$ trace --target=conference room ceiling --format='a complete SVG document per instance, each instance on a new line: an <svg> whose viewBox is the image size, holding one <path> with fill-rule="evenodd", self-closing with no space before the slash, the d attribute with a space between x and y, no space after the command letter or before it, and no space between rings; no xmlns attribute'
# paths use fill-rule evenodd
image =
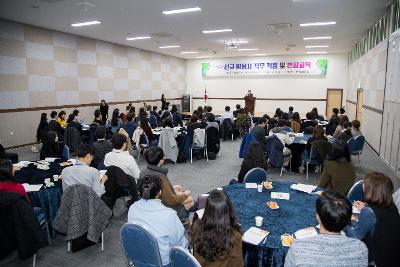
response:
<svg viewBox="0 0 400 267"><path fill-rule="evenodd" d="M6 19L129 46L187 59L199 57L232 57L259 54L275 55L296 54L304 54L308 51L326 51L330 54L347 53L375 21L380 17L391 0L201 0L45 0L1 0L0 5L0 17ZM225 50L225 41L248 41L248 44L240 44L242 49L259 49L254 51ZM203 10L198 12L168 15L163 15L161 11L185 8L199 7ZM336 25L308 27L300 27L299 23L323 22L336 21ZM267 24L290 23L292 27L281 31L269 30ZM98 20L101 24L76 28L71 26L72 23L84 22ZM202 30L232 29L232 32L204 34ZM303 40L304 37L315 37L317 36L332 36L331 40ZM127 41L126 37L151 36L150 39ZM328 48L305 49L305 46L329 45ZM179 48L162 49L158 47L178 44ZM180 54L184 51L199 52L195 54Z"/></svg>

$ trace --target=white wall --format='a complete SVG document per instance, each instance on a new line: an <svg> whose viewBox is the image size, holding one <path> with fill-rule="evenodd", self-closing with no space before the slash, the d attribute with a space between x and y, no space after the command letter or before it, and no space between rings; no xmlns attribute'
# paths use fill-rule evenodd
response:
<svg viewBox="0 0 400 267"><path fill-rule="evenodd" d="M186 71L186 84L188 93L193 97L203 97L205 85L207 88L207 94L210 99L207 104L212 106L215 113L223 112L225 105L230 105L232 109L238 103L243 105L245 101L233 99L211 99L215 97L220 98L243 98L249 88L251 89L254 95L259 98L320 99L326 99L326 92L327 88L339 88L344 89L343 98L343 106L346 100L347 62L347 55L329 55L325 56L328 60L328 68L326 77L311 76L307 77L292 76L288 77L284 76L280 76L245 78L241 77L225 78L202 78L201 65L202 62L221 62L225 59L211 59L187 60ZM281 101L271 100L258 100L256 103L256 114L273 113L278 106L287 110L290 105L294 106L295 110L303 114L309 111L316 106L321 113L325 113L325 109L326 105L325 101L293 101L285 100ZM193 100L193 107L204 105L203 99ZM295 55L289 58L296 58Z"/></svg>

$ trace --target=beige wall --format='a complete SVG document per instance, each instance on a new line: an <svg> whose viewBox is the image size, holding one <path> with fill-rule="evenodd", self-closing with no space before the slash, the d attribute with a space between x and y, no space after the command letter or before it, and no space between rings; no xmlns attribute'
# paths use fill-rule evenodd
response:
<svg viewBox="0 0 400 267"><path fill-rule="evenodd" d="M388 40L384 40L374 48L358 60L350 65L349 68L347 92L347 99L353 102L357 102L357 89L362 87L363 93L363 105L368 107L363 108L362 121L361 127L366 139L373 148L377 151L379 151L381 131L385 84L387 53L387 48ZM348 102L346 104L348 117L351 120L355 119L356 115L356 109L355 104ZM380 112L373 111L369 108L375 109Z"/></svg>
<svg viewBox="0 0 400 267"><path fill-rule="evenodd" d="M34 142L36 128L42 110L16 113L12 109L45 107L96 103L103 99L109 102L115 102L160 99L161 93L165 93L167 98L174 98L181 97L186 90L186 65L185 60L137 49L92 39L22 24L0 19L0 110L8 109L12 113L0 113L0 142L7 147ZM91 120L94 107L80 108L87 118ZM10 135L11 131L15 134Z"/></svg>

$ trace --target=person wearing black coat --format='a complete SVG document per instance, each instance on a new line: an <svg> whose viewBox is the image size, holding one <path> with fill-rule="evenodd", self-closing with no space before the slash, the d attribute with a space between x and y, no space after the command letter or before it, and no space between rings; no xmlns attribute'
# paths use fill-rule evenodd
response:
<svg viewBox="0 0 400 267"><path fill-rule="evenodd" d="M38 143L43 142L47 135L47 133L49 130L49 125L47 119L47 114L42 112L40 122L37 129L36 138Z"/></svg>
<svg viewBox="0 0 400 267"><path fill-rule="evenodd" d="M18 250L18 255L19 259L24 260L29 259L40 248L46 246L47 242L44 234L40 226L33 209L30 205L24 198L24 196L20 194L1 191L0 196L0 259L4 258L15 250Z"/></svg>
<svg viewBox="0 0 400 267"><path fill-rule="evenodd" d="M48 124L49 131L52 131L57 133L57 136L61 137L61 139L63 138L65 130L61 125L60 123L56 121L57 113L56 111L52 111L50 115L51 118Z"/></svg>
<svg viewBox="0 0 400 267"><path fill-rule="evenodd" d="M116 200L124 196L131 196L131 200L129 206L139 199L139 196L135 179L131 176L126 174L122 169L116 166L110 166L105 169L107 170L106 174L108 178L104 185L105 187L105 193L100 197L107 205L111 210L114 205Z"/></svg>
<svg viewBox="0 0 400 267"><path fill-rule="evenodd" d="M102 121L105 122L107 121L108 117L109 107L105 100L101 100L100 107L99 107L101 115Z"/></svg>
<svg viewBox="0 0 400 267"><path fill-rule="evenodd" d="M248 171L252 169L257 167L262 168L266 171L268 170L268 164L264 155L264 151L262 146L258 143L251 143L249 147L246 155L242 163L240 171L237 178L238 178L238 182L243 183L244 178Z"/></svg>
<svg viewBox="0 0 400 267"><path fill-rule="evenodd" d="M47 136L43 143L43 145L40 151L40 159L43 160L48 157L55 158L53 157L57 158L61 157L61 152L59 148L58 142L58 138L56 133L51 131L50 130L47 134Z"/></svg>

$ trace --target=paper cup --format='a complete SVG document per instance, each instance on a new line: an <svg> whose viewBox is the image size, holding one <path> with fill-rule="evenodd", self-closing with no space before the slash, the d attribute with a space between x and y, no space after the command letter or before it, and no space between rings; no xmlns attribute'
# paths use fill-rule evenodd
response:
<svg viewBox="0 0 400 267"><path fill-rule="evenodd" d="M217 191L223 191L223 188L219 187L215 189L219 190Z"/></svg>
<svg viewBox="0 0 400 267"><path fill-rule="evenodd" d="M255 217L255 222L257 227L261 227L262 226L263 218L264 217L258 216Z"/></svg>
<svg viewBox="0 0 400 267"><path fill-rule="evenodd" d="M257 188L258 192L262 192L263 188L263 185L261 184L256 186L258 187Z"/></svg>
<svg viewBox="0 0 400 267"><path fill-rule="evenodd" d="M47 178L44 180L45 184L49 184L51 182L50 179L51 178Z"/></svg>
<svg viewBox="0 0 400 267"><path fill-rule="evenodd" d="M53 181L58 181L59 176L57 175L53 175Z"/></svg>

